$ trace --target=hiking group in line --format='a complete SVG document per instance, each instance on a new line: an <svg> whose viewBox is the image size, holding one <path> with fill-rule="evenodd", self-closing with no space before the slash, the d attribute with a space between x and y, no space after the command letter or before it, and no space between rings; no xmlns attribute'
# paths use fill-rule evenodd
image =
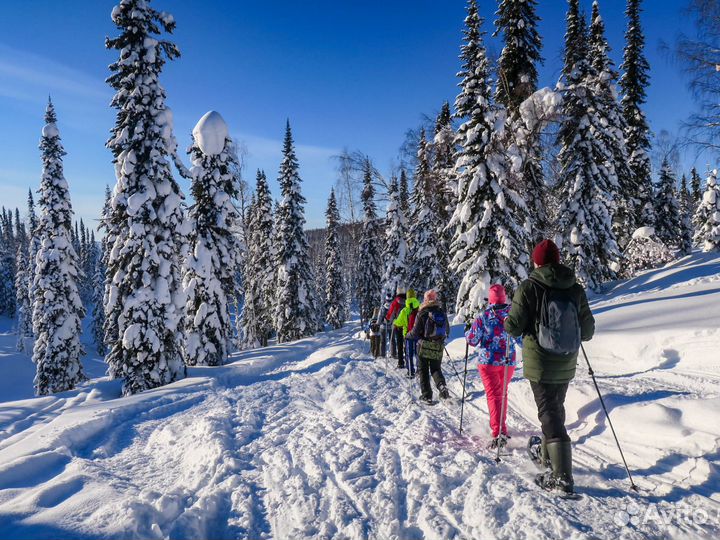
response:
<svg viewBox="0 0 720 540"><path fill-rule="evenodd" d="M508 387L517 366L516 345L521 346L523 353L523 377L529 380L543 434L536 446L528 449L535 462L543 471L535 480L544 489L569 494L574 492L571 443L565 425L565 399L570 381L574 378L581 341L587 341L593 337L595 325L584 288L577 281L573 270L560 262L559 248L551 240L542 240L532 251L534 270L518 287L509 305L504 287L500 284L493 284L488 290L487 306L465 330L466 344L477 349L477 365L486 395L492 439L488 447L499 452L510 438L506 422L507 414ZM414 290L398 287L394 296L387 292L383 305L375 309L369 327L372 354L375 358L387 356L389 340L389 355L397 361L397 368L406 369L408 378L419 377L422 402L434 404L431 377L442 400L450 397L441 365L446 342L450 332L448 318L434 289L425 291L421 305Z"/></svg>

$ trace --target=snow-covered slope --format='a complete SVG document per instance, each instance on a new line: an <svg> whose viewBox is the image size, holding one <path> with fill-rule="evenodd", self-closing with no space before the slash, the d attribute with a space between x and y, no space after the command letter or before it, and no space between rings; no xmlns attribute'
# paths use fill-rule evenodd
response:
<svg viewBox="0 0 720 540"><path fill-rule="evenodd" d="M33 373L28 359L14 353L14 335L0 335L0 364L2 371L0 414L0 538L9 538L525 538L715 538L720 532L720 257L696 254L667 267L616 285L610 293L591 300L599 323L597 337L586 347L640 492L629 494L625 472L583 361L568 396L568 422L575 445L576 481L585 498L575 502L559 500L534 488L533 471L524 454L525 438L538 430L529 384L517 375L510 389L511 454L498 465L484 449L488 433L484 394L476 370L469 373L464 435L458 434L459 401L424 409L410 398L418 392L389 361L372 361L353 327L291 344L236 354L228 365L217 368L192 368L187 379L134 397L119 398L121 384L98 377L79 390L51 397L8 401L31 395ZM456 338L444 367L453 394L459 396L464 344Z"/></svg>

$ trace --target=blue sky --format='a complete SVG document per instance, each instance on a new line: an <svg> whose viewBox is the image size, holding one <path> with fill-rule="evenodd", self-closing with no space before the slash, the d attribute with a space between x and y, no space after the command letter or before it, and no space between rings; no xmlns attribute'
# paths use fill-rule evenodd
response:
<svg viewBox="0 0 720 540"><path fill-rule="evenodd" d="M465 0L366 0L361 2L260 0L152 0L153 7L173 13L178 24L173 38L183 57L167 65L162 78L175 119L176 136L183 150L189 144L192 127L205 112L214 108L224 116L234 137L244 142L249 152L245 176L252 182L256 167L263 167L272 181L277 177L285 118L290 118L298 148L309 227L322 226L327 195L337 176L333 159L344 147L368 153L382 171L388 171L394 162L406 130L419 124L422 114L434 115L445 98L452 102L457 92L458 53L465 10ZM109 15L115 2L103 0L4 2L0 55L0 205L24 208L28 187L37 188L41 166L37 147L47 95L52 94L66 151L65 170L77 216L90 223L98 216L105 185L115 183L110 153L103 147L115 116L108 104L113 92L104 82L116 53L104 49L104 36L117 34ZM694 108L678 69L659 52L660 39L672 41L678 32L686 31L681 0L646 0L642 19L647 39L647 55L652 67L647 109L652 129L675 131ZM553 85L559 74L566 4L560 0L539 0L545 62L540 73L540 86ZM625 26L624 0L605 0L600 3L616 63L620 64ZM496 1L479 0L479 8L490 32ZM498 53L502 44L490 37L488 47ZM692 154L683 159L688 167L694 163ZM589 13L591 1L582 1Z"/></svg>

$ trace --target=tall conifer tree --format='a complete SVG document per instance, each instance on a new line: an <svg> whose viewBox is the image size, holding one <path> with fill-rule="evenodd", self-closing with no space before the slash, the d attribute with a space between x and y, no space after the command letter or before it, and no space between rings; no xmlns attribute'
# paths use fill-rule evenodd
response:
<svg viewBox="0 0 720 540"><path fill-rule="evenodd" d="M563 104L563 119L558 138L561 148L558 158L561 168L558 184L560 207L557 228L564 249L580 280L593 290L598 290L603 282L614 278L620 254L612 227L614 211L614 194L618 191L617 176L614 166L615 158L611 144L612 136L608 135L603 94L598 88L598 74L590 63L587 28L580 13L578 0L570 0L567 16L567 29L565 37L565 63L561 85L565 93Z"/></svg>
<svg viewBox="0 0 720 540"><path fill-rule="evenodd" d="M423 129L418 143L417 164L414 177L414 191L413 195L414 213L410 228L411 263L410 284L420 292L433 288L439 290L443 296L447 291L440 290L444 282L444 274L438 247L440 243L438 234L444 229L437 208L442 202L437 196L436 179L432 173L430 162L429 147Z"/></svg>
<svg viewBox="0 0 720 540"><path fill-rule="evenodd" d="M676 196L676 179L674 174L666 157L662 163L658 183L653 199L654 203L655 223L654 227L657 238L667 246L674 249L680 248L681 220L680 204Z"/></svg>
<svg viewBox="0 0 720 540"><path fill-rule="evenodd" d="M439 288L442 292L442 301L450 305L456 296L458 283L457 277L450 268L450 247L452 242L453 232L448 225L457 202L457 184L454 167L455 143L455 135L452 125L452 118L449 104L446 100L436 120L435 129L432 145L433 152L432 167L432 176L436 186L436 211L438 215L438 229L436 234L437 250L442 275Z"/></svg>
<svg viewBox="0 0 720 540"><path fill-rule="evenodd" d="M461 320L468 321L476 315L483 306L489 285L495 281L515 287L526 276L528 234L524 226L527 211L521 198L507 183L508 166L505 146L505 114L503 110L491 105L490 68L483 40L482 23L475 0L469 0L461 54L462 66L459 74L461 91L455 102L456 116L463 122L457 132L456 174L458 181L458 202L450 222L454 235L451 247L451 268L462 279L457 296L456 315Z"/></svg>
<svg viewBox="0 0 720 540"><path fill-rule="evenodd" d="M625 133L627 150L631 172L631 185L624 199L635 206L636 226L651 226L654 222L652 199L651 167L649 154L650 144L650 130L642 107L646 100L646 90L649 84L649 65L644 55L645 39L640 21L641 5L642 0L627 0L626 14L628 21L625 36L625 45L620 83L623 95L622 104L625 121Z"/></svg>
<svg viewBox="0 0 720 540"><path fill-rule="evenodd" d="M60 138L53 106L50 101L47 107L40 145L43 165L39 203L41 211L36 233L39 239L39 247L36 257L33 291L32 319L35 338L33 357L37 370L34 382L36 393L42 395L69 390L86 378L79 358L84 352L80 341L81 323L84 312L78 289L78 280L80 273L77 256L71 242L72 214L68 185L64 177L62 159L65 154Z"/></svg>
<svg viewBox="0 0 720 540"><path fill-rule="evenodd" d="M337 329L341 328L345 321L345 293L343 285L343 275L338 238L338 229L340 222L340 216L335 196L334 189L332 189L328 202L326 213L325 269L326 273L325 320L332 328Z"/></svg>
<svg viewBox="0 0 720 540"><path fill-rule="evenodd" d="M370 319L374 307L380 302L381 292L382 267L381 250L381 239L375 201L375 192L372 180L372 169L370 161L366 158L363 169L363 189L361 197L364 211L363 230L359 248L360 252L358 287L358 295L360 303L360 312L361 320L366 321Z"/></svg>
<svg viewBox="0 0 720 540"><path fill-rule="evenodd" d="M193 130L193 144L190 149L193 179L191 187L194 203L188 212L190 251L183 264L183 284L186 297L184 332L185 336L184 353L186 365L221 365L227 355L227 347L232 331L228 307L228 297L233 294L235 286L235 271L238 265L240 249L234 232L239 228L240 218L235 205L239 190L237 179L233 171L237 165L235 149L225 122L219 113L211 111L202 117Z"/></svg>
<svg viewBox="0 0 720 540"><path fill-rule="evenodd" d="M179 334L182 330L182 317L185 300L181 285L180 258L184 251L183 196L171 170L171 161L177 149L172 127L172 114L165 104L166 93L158 80L165 62L180 56L174 43L161 38L161 32L171 33L176 26L172 15L152 9L147 0L124 0L112 10L112 19L121 34L106 41L106 47L119 51L119 59L110 66L109 84L116 92L111 104L118 111L115 125L107 145L113 154L117 180L106 225L111 245L108 251L105 297L107 360L111 377L124 379L123 394L127 395L166 384L184 376L185 368L181 358Z"/></svg>
<svg viewBox="0 0 720 540"><path fill-rule="evenodd" d="M540 19L537 15L537 2L533 0L501 0L497 12L495 36L502 35L504 45L498 63L498 79L495 95L497 102L506 108L508 125L505 132L511 139L510 144L515 144L521 151L517 155L524 163L515 165L519 170L516 188L528 205L530 222L528 226L533 232L533 240L543 237L548 227L546 206L547 192L542 164L542 152L539 129L523 133L520 106L526 100L537 90L538 77L537 66L543 62L541 55L542 41L537 28Z"/></svg>
<svg viewBox="0 0 720 540"><path fill-rule="evenodd" d="M610 161L606 164L609 174L615 178L615 188L610 194L613 201L613 230L620 248L628 244L637 225L635 212L636 204L627 195L632 189L632 171L628 164L628 155L624 135L626 125L615 84L617 77L612 60L609 57L610 48L605 35L605 26L599 10L599 5L596 0L592 6L588 55L590 66L588 86L595 95L598 108L596 112L602 130L597 133L597 137L601 138L609 153Z"/></svg>
<svg viewBox="0 0 720 540"><path fill-rule="evenodd" d="M245 285L246 293L243 326L243 347L266 346L273 330L273 311L275 295L275 279L277 272L274 255L273 228L273 203L265 172L257 169L254 200L250 210L249 231L246 260Z"/></svg>
<svg viewBox="0 0 720 540"><path fill-rule="evenodd" d="M706 187L700 204L693 218L693 224L695 229L694 242L699 247L705 252L716 252L720 251L720 186L717 181L717 170L711 170L706 181Z"/></svg>
<svg viewBox="0 0 720 540"><path fill-rule="evenodd" d="M280 167L279 176L282 197L277 212L278 229L276 235L278 246L277 262L278 266L277 282L276 327L278 342L282 343L313 335L317 329L316 299L311 297L315 292L308 254L308 243L304 228L305 223L304 210L305 199L302 195L298 161L296 155L289 120L286 126L283 150L283 160Z"/></svg>

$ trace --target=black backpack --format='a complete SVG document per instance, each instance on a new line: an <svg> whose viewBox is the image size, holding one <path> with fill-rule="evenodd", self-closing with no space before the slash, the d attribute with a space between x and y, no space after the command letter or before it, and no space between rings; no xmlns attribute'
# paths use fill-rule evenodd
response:
<svg viewBox="0 0 720 540"><path fill-rule="evenodd" d="M542 349L550 353L558 355L568 355L577 353L581 345L581 332L579 316L579 308L574 297L570 294L568 290L551 288L530 277L530 281L541 288L543 292L541 305L537 314L536 329L538 343Z"/></svg>
<svg viewBox="0 0 720 540"><path fill-rule="evenodd" d="M446 316L441 310L431 310L428 314L425 324L424 333L424 339L431 341L443 341L447 338L446 325Z"/></svg>

